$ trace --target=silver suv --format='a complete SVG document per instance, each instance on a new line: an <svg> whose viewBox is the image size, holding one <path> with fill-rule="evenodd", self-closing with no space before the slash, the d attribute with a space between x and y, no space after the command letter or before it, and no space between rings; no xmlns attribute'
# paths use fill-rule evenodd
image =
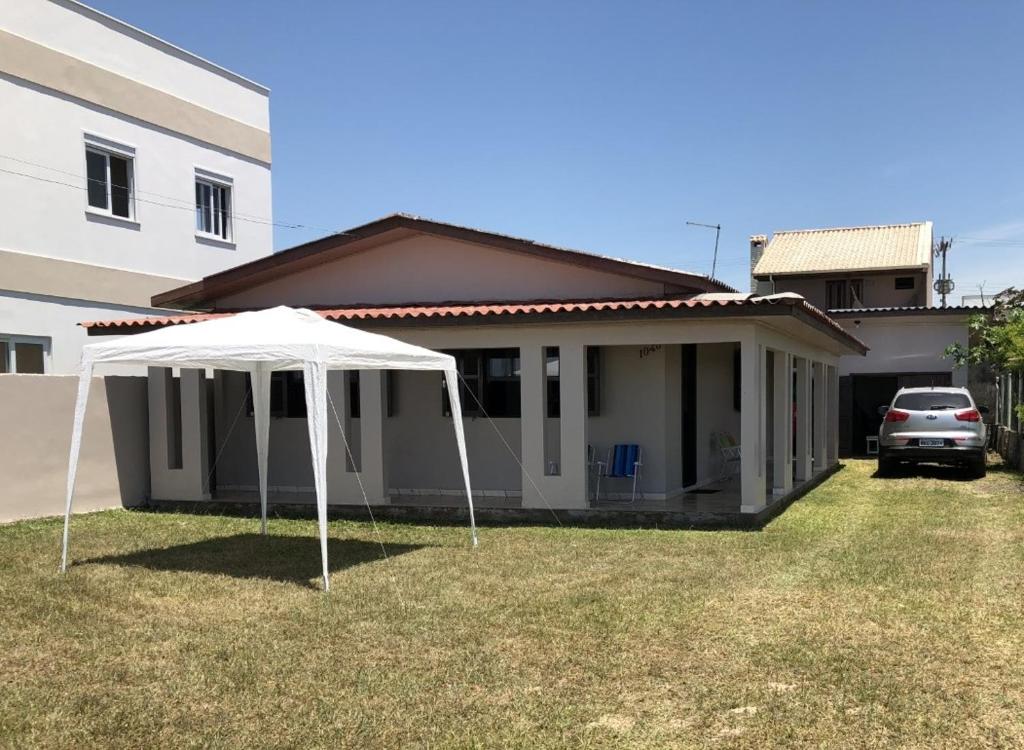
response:
<svg viewBox="0 0 1024 750"><path fill-rule="evenodd" d="M879 412L884 418L879 430L878 471L880 475L890 474L899 462L948 464L965 466L974 477L984 477L986 469L985 458L987 431L982 416L988 409L976 405L967 388L933 387L929 388L902 388L896 394L891 405L880 407Z"/></svg>

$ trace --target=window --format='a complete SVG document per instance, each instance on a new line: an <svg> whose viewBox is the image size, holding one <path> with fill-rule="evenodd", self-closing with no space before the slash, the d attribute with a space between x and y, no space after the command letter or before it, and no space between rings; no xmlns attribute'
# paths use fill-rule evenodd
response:
<svg viewBox="0 0 1024 750"><path fill-rule="evenodd" d="M103 149L97 146L86 143L87 201L91 211L105 213L121 218L134 219L134 180L133 157L129 154Z"/></svg>
<svg viewBox="0 0 1024 750"><path fill-rule="evenodd" d="M733 407L735 411L740 412L742 405L742 368L741 347L737 345L733 352L732 373Z"/></svg>
<svg viewBox="0 0 1024 750"><path fill-rule="evenodd" d="M454 356L461 379L460 386L460 398L464 415L479 416L486 412L489 416L497 418L518 418L520 414L520 357L517 349L487 349L483 350L462 350L447 352ZM442 403L443 414L450 414L450 406L445 385L442 379L443 398Z"/></svg>
<svg viewBox="0 0 1024 750"><path fill-rule="evenodd" d="M841 309L846 307L846 283L843 279L836 281L826 281L826 288L827 309Z"/></svg>
<svg viewBox="0 0 1024 750"><path fill-rule="evenodd" d="M346 384L346 390L348 401L348 414L350 418L355 419L360 418L360 375L359 371L345 371L344 376Z"/></svg>
<svg viewBox="0 0 1024 750"><path fill-rule="evenodd" d="M826 282L826 307L831 310L864 307L863 279L850 279L848 280L834 280Z"/></svg>
<svg viewBox="0 0 1024 750"><path fill-rule="evenodd" d="M893 408L914 411L936 411L941 410L971 408L971 401L966 394L954 392L927 392L915 392L902 394L895 399Z"/></svg>
<svg viewBox="0 0 1024 750"><path fill-rule="evenodd" d="M45 374L48 368L50 345L50 339L41 337L17 336L0 335L0 373L41 374Z"/></svg>
<svg viewBox="0 0 1024 750"><path fill-rule="evenodd" d="M545 347L545 369L547 393L547 417L552 418L560 418L560 374L559 347ZM600 369L600 348L595 346L586 347L587 406L588 416L600 416L600 407L601 376Z"/></svg>
<svg viewBox="0 0 1024 750"><path fill-rule="evenodd" d="M271 374L270 397L270 416L278 418L306 418L307 414L305 396L303 372L299 371L278 371ZM252 388L250 379L247 374L247 415L253 416Z"/></svg>
<svg viewBox="0 0 1024 750"><path fill-rule="evenodd" d="M912 276L906 276L904 277L896 277L894 281L894 288L897 290L911 290L915 289L915 278Z"/></svg>
<svg viewBox="0 0 1024 750"><path fill-rule="evenodd" d="M863 279L851 279L849 282L849 294L848 307L855 308L864 307Z"/></svg>
<svg viewBox="0 0 1024 750"><path fill-rule="evenodd" d="M231 188L229 184L203 176L197 173L195 184L196 229L197 234L227 241L232 240L231 213Z"/></svg>

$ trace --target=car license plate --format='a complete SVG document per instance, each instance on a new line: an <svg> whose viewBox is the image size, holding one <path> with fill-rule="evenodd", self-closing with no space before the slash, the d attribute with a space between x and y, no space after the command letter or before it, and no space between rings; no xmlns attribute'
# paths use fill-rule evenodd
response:
<svg viewBox="0 0 1024 750"><path fill-rule="evenodd" d="M919 439L919 447L944 447L944 439Z"/></svg>

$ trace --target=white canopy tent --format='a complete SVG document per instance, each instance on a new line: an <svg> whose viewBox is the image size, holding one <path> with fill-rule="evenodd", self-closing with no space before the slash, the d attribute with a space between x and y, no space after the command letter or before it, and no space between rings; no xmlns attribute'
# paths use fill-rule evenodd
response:
<svg viewBox="0 0 1024 750"><path fill-rule="evenodd" d="M270 414L271 372L297 369L303 371L325 590L329 590L327 539L327 489L326 482L328 439L327 406L327 370L436 370L444 372L470 516L472 543L477 544L476 530L455 361L451 356L328 321L313 311L281 307L172 327L84 346L68 466L61 572L66 570L69 526L85 410L94 366L108 363L187 368L207 368L244 371L251 376L256 437L262 533L266 534L267 504L267 472Z"/></svg>

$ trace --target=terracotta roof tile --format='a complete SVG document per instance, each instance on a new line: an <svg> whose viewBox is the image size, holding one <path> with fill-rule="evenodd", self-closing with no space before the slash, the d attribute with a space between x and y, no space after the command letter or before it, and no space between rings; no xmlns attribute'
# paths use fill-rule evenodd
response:
<svg viewBox="0 0 1024 750"><path fill-rule="evenodd" d="M784 305L795 307L826 326L841 338L866 351L866 347L861 341L844 330L836 321L801 298L790 295L775 297L747 297L743 295L703 298L699 296L689 298L615 299L523 302L509 303L479 303L331 308L315 310L328 320L343 321L433 320L463 318L523 317L537 315L557 315L561 314L660 311ZM235 312L215 312L83 322L79 325L96 332L111 333L132 333L134 329L149 330L167 326L193 323L229 316Z"/></svg>

